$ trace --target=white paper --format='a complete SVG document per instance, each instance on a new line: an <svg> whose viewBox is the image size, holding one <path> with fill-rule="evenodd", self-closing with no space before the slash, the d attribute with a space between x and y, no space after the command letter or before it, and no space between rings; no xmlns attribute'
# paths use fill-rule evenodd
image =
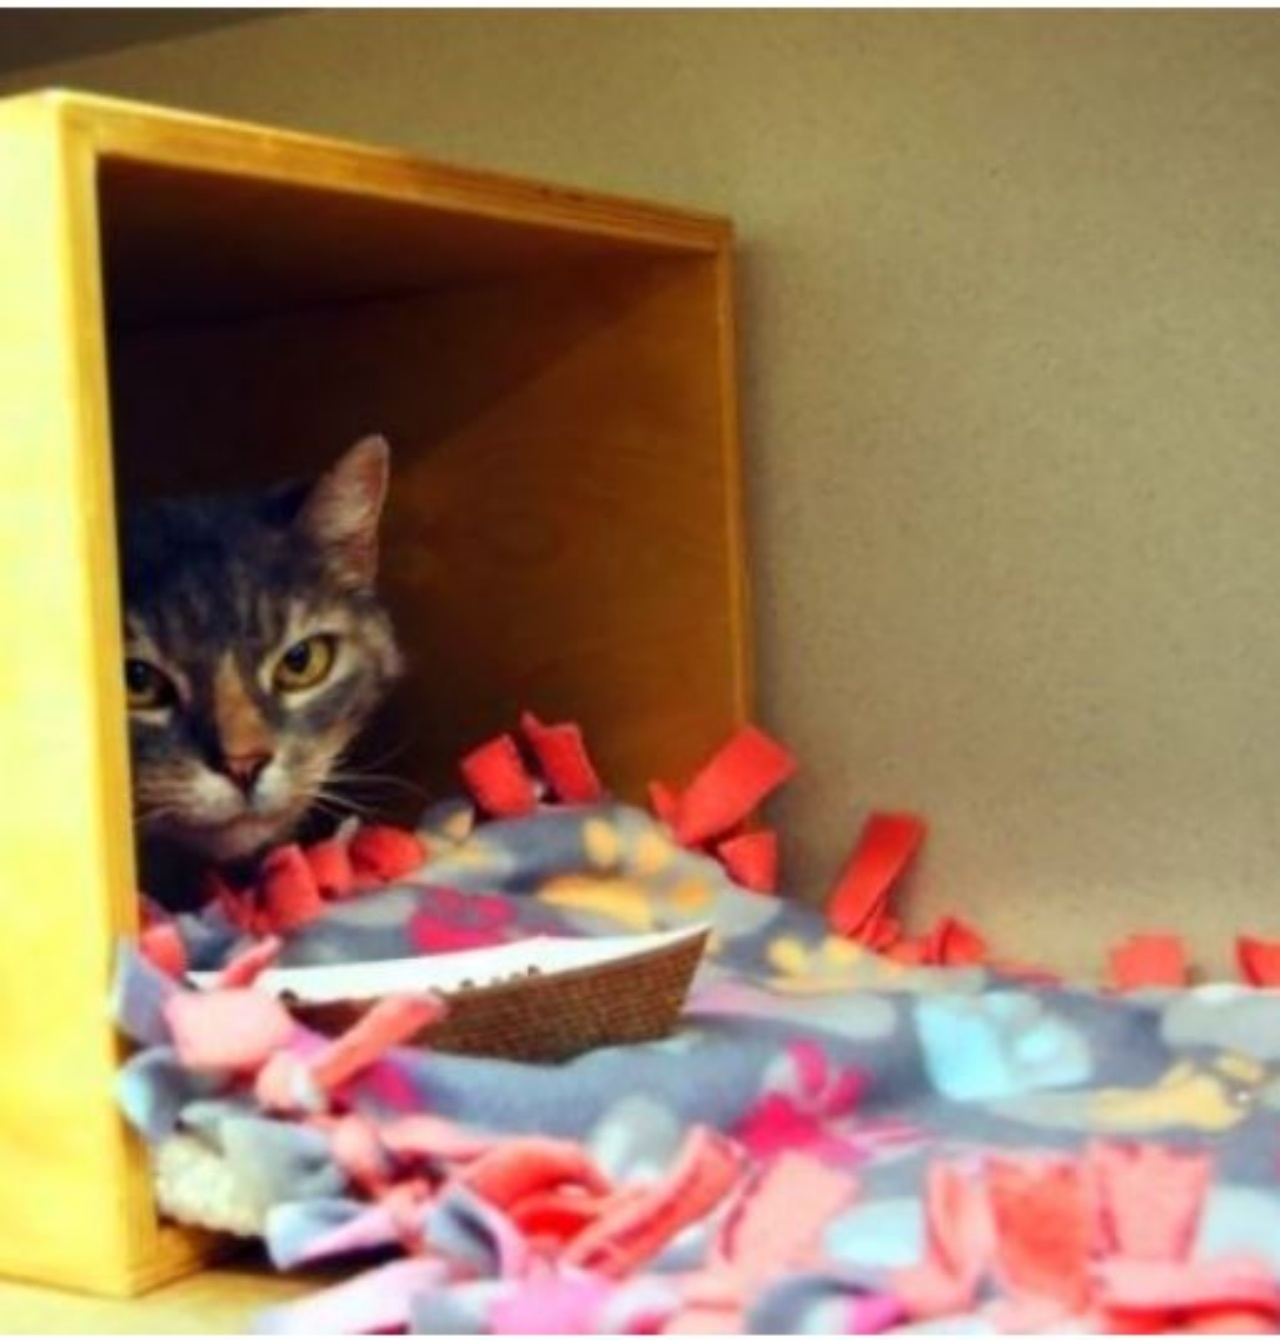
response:
<svg viewBox="0 0 1280 1340"><path fill-rule="evenodd" d="M542 936L490 948L401 959L290 969L268 969L257 978L255 986L274 995L288 994L300 1001L317 1004L333 1001L371 999L392 994L430 991L446 994L466 986L484 986L535 970L544 977L671 947L700 937L710 929L706 923L673 931L644 935L584 938ZM189 974L189 979L202 990L216 985L218 973L199 972Z"/></svg>

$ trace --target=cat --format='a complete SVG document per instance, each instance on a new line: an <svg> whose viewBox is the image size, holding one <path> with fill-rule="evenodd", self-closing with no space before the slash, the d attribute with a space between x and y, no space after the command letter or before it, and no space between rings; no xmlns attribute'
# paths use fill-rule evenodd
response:
<svg viewBox="0 0 1280 1340"><path fill-rule="evenodd" d="M315 481L236 496L158 500L126 513L121 530L126 685L134 810L144 890L168 908L194 905L199 872L215 867L235 871L250 868L266 849L292 838L311 817L332 806L331 780L347 752L403 670L391 617L376 592L379 522L388 487L389 449L383 438L358 441Z"/></svg>

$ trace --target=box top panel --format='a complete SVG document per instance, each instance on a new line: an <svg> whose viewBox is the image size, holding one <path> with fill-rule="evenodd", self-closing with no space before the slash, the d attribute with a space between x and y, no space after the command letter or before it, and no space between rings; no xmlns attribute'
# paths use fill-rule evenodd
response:
<svg viewBox="0 0 1280 1340"><path fill-rule="evenodd" d="M235 317L480 282L534 269L660 256L705 255L729 245L730 225L712 216L428 162L409 155L77 94L50 92L12 101L44 111L71 153L80 153L97 176L101 233L111 321L130 325Z"/></svg>

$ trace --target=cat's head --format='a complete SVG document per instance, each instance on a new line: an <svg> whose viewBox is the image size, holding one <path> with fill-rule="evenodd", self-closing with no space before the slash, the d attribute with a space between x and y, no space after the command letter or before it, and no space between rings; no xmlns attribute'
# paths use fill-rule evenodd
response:
<svg viewBox="0 0 1280 1340"><path fill-rule="evenodd" d="M136 821L144 837L163 839L218 862L241 860L286 837L324 795L332 771L399 673L400 661L390 621L374 590L378 524L387 486L388 452L385 442L371 437L355 445L316 482L243 497L168 500L142 505L122 527L126 679Z"/></svg>

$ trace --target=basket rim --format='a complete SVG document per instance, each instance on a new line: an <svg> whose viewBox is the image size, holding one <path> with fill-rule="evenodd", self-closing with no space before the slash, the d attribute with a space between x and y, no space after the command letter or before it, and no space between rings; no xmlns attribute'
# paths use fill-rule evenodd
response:
<svg viewBox="0 0 1280 1340"><path fill-rule="evenodd" d="M541 993L556 990L591 979L641 971L649 964L658 961L690 959L693 970L704 956L712 927L704 926L698 933L667 944L603 962L545 973L534 972L478 986L436 990L430 993L451 1004L493 999L529 992ZM278 998L287 1009L301 1018L314 1012L344 1011L361 1015L374 1006L381 997L347 997L322 1001L307 1001L285 991Z"/></svg>

